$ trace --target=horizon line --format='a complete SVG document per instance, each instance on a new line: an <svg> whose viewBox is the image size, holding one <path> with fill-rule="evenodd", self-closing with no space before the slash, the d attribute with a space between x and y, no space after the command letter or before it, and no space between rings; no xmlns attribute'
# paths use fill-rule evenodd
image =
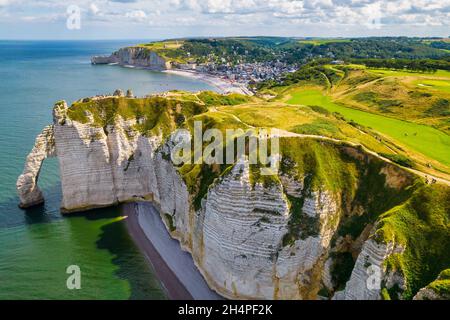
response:
<svg viewBox="0 0 450 320"><path fill-rule="evenodd" d="M450 35L449 37L433 35L427 36L410 36L400 35L378 36L328 36L282 36L260 35L245 36L241 35L233 35L231 36L193 36L175 37L141 38L81 38L77 39L71 38L63 38L59 39L49 38L0 38L0 41L141 41L139 40L157 41L181 39L197 39L220 38L255 38L259 37L272 38L280 38L303 39L354 39L377 38L389 38L434 39L450 39Z"/></svg>

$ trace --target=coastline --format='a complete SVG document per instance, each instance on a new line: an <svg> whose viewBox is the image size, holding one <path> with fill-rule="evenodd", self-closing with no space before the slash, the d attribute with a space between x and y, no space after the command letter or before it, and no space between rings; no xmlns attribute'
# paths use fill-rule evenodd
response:
<svg viewBox="0 0 450 320"><path fill-rule="evenodd" d="M238 82L234 82L230 80L206 73L199 72L195 70L173 69L167 69L164 67L153 67L130 64L125 64L118 62L108 62L94 63L92 59L99 58L95 56L91 58L91 63L95 65L99 65L104 64L112 66L120 66L126 68L137 69L141 69L160 72L189 78L207 83L213 86L218 89L220 93L225 94L232 93L236 93L251 96L255 94L250 90L243 84Z"/></svg>
<svg viewBox="0 0 450 320"><path fill-rule="evenodd" d="M150 203L127 203L122 205L122 214L126 217L125 221L130 235L152 267L156 275L161 282L169 298L175 300L190 300L194 299L207 300L218 300L223 298L210 288L195 265L190 253L182 250L179 242L171 237L166 228L156 208Z"/></svg>
<svg viewBox="0 0 450 320"><path fill-rule="evenodd" d="M247 95L254 95L245 85L237 83L238 82L232 83L231 81L223 79L219 77L195 71L182 70L176 69L170 69L161 71L165 73L172 74L187 77L205 82L217 88L222 93L237 93Z"/></svg>

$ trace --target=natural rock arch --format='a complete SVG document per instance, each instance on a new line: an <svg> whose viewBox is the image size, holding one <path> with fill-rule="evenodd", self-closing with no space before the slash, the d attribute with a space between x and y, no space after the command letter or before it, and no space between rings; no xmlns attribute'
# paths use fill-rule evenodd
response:
<svg viewBox="0 0 450 320"><path fill-rule="evenodd" d="M43 161L47 158L56 156L54 133L54 129L53 124L45 127L42 131L36 138L34 147L27 157L27 158L23 172L19 177L17 181L16 186L20 200L19 208L26 208L45 202L42 193L37 184L39 175Z"/></svg>

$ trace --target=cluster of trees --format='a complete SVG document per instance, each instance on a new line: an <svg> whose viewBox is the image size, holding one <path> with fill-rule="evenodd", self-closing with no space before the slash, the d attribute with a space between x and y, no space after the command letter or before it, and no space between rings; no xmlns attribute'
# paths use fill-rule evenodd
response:
<svg viewBox="0 0 450 320"><path fill-rule="evenodd" d="M425 59L364 59L353 59L349 61L357 64L363 64L371 68L383 68L399 70L405 70L419 72L429 72L433 73L440 69L443 70L450 70L450 61L441 60Z"/></svg>
<svg viewBox="0 0 450 320"><path fill-rule="evenodd" d="M433 47L425 43L418 38L395 37L397 38L366 38L348 39L348 41L343 41L329 42L318 45L300 42L287 44L284 45L286 52L285 59L290 62L305 60L310 60L319 57L328 57L334 59L344 60L353 59L365 59L369 58L388 59L394 58L399 59L439 59L449 55L444 51Z"/></svg>
<svg viewBox="0 0 450 320"><path fill-rule="evenodd" d="M272 61L276 60L280 57L281 53L279 50L275 49L277 43L267 38L221 38L217 39L191 39L185 42L182 48L184 52L188 53L199 62L221 62L223 57L228 62L237 63L237 61L244 62L255 62Z"/></svg>
<svg viewBox="0 0 450 320"><path fill-rule="evenodd" d="M450 42L440 41L434 41L430 43L430 45L431 47L439 49L450 50Z"/></svg>
<svg viewBox="0 0 450 320"><path fill-rule="evenodd" d="M414 70L432 72L437 69L444 69L449 70L450 54L443 49L448 49L450 43L439 41L425 42L419 38L394 37L364 38L347 39L333 42L333 39L315 43L310 41L306 42L293 38L269 37L235 37L233 38L216 38L184 39L182 47L162 49L164 56L185 61L192 60L198 63L213 62L220 64L225 62L236 63L279 61L291 64L306 64L317 59L326 58L332 60L340 60L349 61L353 59L361 59L372 67L376 67Z"/></svg>
<svg viewBox="0 0 450 320"><path fill-rule="evenodd" d="M180 51L186 53L190 53L191 58L195 58L200 62L210 61L215 57L219 63L224 56L229 62L258 62L278 60L284 62L293 64L306 63L318 58L326 58L342 60L357 59L440 59L450 56L440 47L450 45L450 44L438 42L425 43L419 38L396 37L364 38L359 38L333 42L332 39L319 45L308 42L303 42L294 38L260 37L238 37L234 38L223 38L191 39L185 40L184 44Z"/></svg>

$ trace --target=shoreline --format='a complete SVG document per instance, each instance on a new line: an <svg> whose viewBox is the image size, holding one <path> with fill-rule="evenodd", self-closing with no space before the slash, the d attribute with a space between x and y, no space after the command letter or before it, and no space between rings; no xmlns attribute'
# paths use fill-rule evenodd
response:
<svg viewBox="0 0 450 320"><path fill-rule="evenodd" d="M219 77L195 71L182 70L178 69L170 69L168 70L163 70L162 73L172 74L189 78L202 81L210 84L220 90L221 93L237 93L245 95L254 95L245 85L237 83L238 82L232 83L231 81L223 79Z"/></svg>
<svg viewBox="0 0 450 320"><path fill-rule="evenodd" d="M136 214L135 203L124 203L121 208L122 214L125 218L125 223L128 231L132 239L146 259L150 265L151 268L160 282L166 295L167 295L169 299L178 300L193 300L193 298L169 267L156 249L146 236L139 225L139 224Z"/></svg>
<svg viewBox="0 0 450 320"><path fill-rule="evenodd" d="M127 203L122 205L122 215L126 217L126 225L130 235L150 264L157 277L161 283L169 299L178 300L218 300L225 299L210 288L197 268L190 254L182 249L179 242L171 237L166 228L161 218L157 209L150 203Z"/></svg>
<svg viewBox="0 0 450 320"><path fill-rule="evenodd" d="M244 84L227 80L220 77L205 73L203 73L193 70L171 69L163 69L140 66L132 65L128 64L112 63L105 63L106 65L113 66L120 66L125 68L136 69L140 69L147 70L155 72L161 72L167 74L171 74L188 78L201 81L209 84L218 89L220 93L225 94L232 93L236 93L251 96L255 94L247 88Z"/></svg>

